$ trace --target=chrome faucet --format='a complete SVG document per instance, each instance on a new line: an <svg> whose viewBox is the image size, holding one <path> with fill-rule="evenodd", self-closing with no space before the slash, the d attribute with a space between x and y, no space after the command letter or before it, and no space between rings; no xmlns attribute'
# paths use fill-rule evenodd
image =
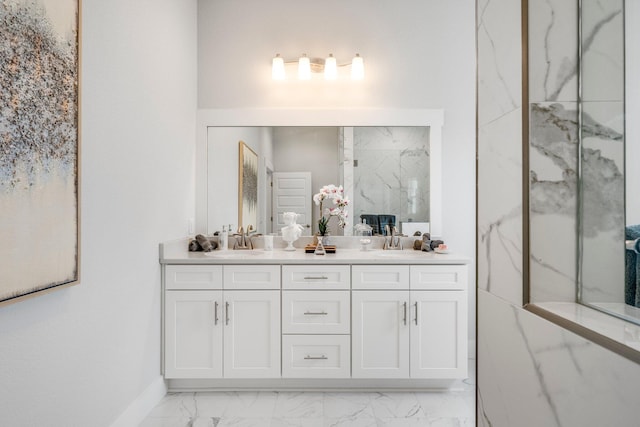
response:
<svg viewBox="0 0 640 427"><path fill-rule="evenodd" d="M395 226L391 226L387 224L385 227L385 234L390 237L385 239L385 243L383 249L390 250L402 250L402 244L401 239L399 235L397 235L397 229Z"/></svg>
<svg viewBox="0 0 640 427"><path fill-rule="evenodd" d="M246 234L243 227L238 228L238 232L235 245L233 249L240 250L252 249L252 244L250 234L254 230L252 224L247 227ZM239 241L237 240L239 236Z"/></svg>

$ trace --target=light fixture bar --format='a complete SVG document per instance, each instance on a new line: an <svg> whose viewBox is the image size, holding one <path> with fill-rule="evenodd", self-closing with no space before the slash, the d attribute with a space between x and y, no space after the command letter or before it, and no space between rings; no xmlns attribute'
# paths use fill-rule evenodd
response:
<svg viewBox="0 0 640 427"><path fill-rule="evenodd" d="M312 74L323 73L325 80L337 80L339 77L338 69L344 67L351 67L351 80L364 80L364 65L363 58L357 53L350 63L337 64L337 60L332 53L326 58L315 57L311 58L304 54L296 60L285 60L280 54L276 54L272 59L272 80L281 81L286 79L285 65L290 64L297 63L298 69L298 79L303 80L311 80Z"/></svg>

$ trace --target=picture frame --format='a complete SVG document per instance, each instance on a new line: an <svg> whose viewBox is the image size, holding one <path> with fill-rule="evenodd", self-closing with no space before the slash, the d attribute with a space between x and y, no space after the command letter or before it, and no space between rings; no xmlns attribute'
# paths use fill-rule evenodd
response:
<svg viewBox="0 0 640 427"><path fill-rule="evenodd" d="M11 0L0 4L4 18L0 23L0 40L13 40L0 61L0 82L3 92L13 95L0 97L0 211L0 286L0 305L5 305L80 283L80 64L81 0L53 1Z"/></svg>
<svg viewBox="0 0 640 427"><path fill-rule="evenodd" d="M252 226L253 230L257 230L258 191L258 156L244 141L239 141L239 166L238 213L238 228L242 227L246 231Z"/></svg>

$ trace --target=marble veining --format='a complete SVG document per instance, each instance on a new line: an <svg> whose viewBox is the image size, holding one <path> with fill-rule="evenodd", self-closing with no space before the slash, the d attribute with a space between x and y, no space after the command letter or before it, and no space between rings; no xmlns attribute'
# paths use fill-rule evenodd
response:
<svg viewBox="0 0 640 427"><path fill-rule="evenodd" d="M636 364L516 306L506 304L498 298L480 289L479 294L479 335L485 338L479 342L478 425L508 426L515 425L523 426L614 425L637 425L637 413L629 408L634 408L637 395L634 390L640 378L640 372Z"/></svg>
<svg viewBox="0 0 640 427"><path fill-rule="evenodd" d="M488 101L478 111L478 119L479 127L489 123L520 107L521 103L521 86L520 82L521 72L518 67L513 67L500 59L504 57L510 57L520 54L520 39L511 35L519 34L520 12L520 3L506 0L489 0L478 4L479 13L477 25L478 53L478 66L480 71L478 75L478 98Z"/></svg>
<svg viewBox="0 0 640 427"><path fill-rule="evenodd" d="M531 121L530 190L532 278L536 286L532 288L532 301L575 301L575 265L577 257L575 245L576 235L575 224L578 207L578 116L575 103L533 103L531 107ZM623 217L622 195L624 180L619 168L622 135L620 131L611 127L610 123L616 123L618 111L609 107L610 118L604 117L602 111L594 110L592 115L587 105L583 114L583 135L585 142L582 151L582 182L587 198L583 201L582 218L582 229L585 240L585 265L602 265L602 257L609 253L605 248L616 246L621 239L618 235L622 231ZM584 290L593 298L606 301L614 299L619 292L614 289L602 291L601 283L615 281L602 278L599 269L586 275ZM542 230L549 232L556 238L550 239Z"/></svg>
<svg viewBox="0 0 640 427"><path fill-rule="evenodd" d="M223 427L228 426L295 427L357 427L361 426L384 427L429 426L440 427L474 426L475 422L475 383L474 379L475 361L470 359L471 378L460 383L457 391L437 392L237 392L170 393L156 406L139 427Z"/></svg>

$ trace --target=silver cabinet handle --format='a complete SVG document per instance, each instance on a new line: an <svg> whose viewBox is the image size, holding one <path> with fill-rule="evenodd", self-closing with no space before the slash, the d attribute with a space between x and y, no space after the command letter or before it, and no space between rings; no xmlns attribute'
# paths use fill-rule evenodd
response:
<svg viewBox="0 0 640 427"><path fill-rule="evenodd" d="M418 325L418 303L417 300L414 304L415 308L415 317L414 322L415 320L415 325Z"/></svg>
<svg viewBox="0 0 640 427"><path fill-rule="evenodd" d="M214 325L217 325L218 323L219 318L218 317L218 305L219 305L217 301L215 301L214 306Z"/></svg>
<svg viewBox="0 0 640 427"><path fill-rule="evenodd" d="M327 315L328 313L324 311L318 312L313 312L308 311L304 312L304 315Z"/></svg>
<svg viewBox="0 0 640 427"><path fill-rule="evenodd" d="M313 356L307 355L303 358L306 360L327 360L328 358L328 357L324 355L320 356Z"/></svg>
<svg viewBox="0 0 640 427"><path fill-rule="evenodd" d="M328 280L328 277L326 276L306 276L305 275L304 280Z"/></svg>
<svg viewBox="0 0 640 427"><path fill-rule="evenodd" d="M225 302L225 324L228 325L229 323L229 303L227 302Z"/></svg>
<svg viewBox="0 0 640 427"><path fill-rule="evenodd" d="M406 325L407 325L407 304L406 300L403 304L403 324Z"/></svg>

